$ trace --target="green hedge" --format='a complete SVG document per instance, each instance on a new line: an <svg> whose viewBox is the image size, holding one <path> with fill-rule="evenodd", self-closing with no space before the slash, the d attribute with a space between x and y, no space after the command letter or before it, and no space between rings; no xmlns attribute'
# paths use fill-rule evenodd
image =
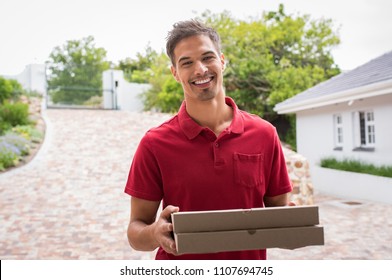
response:
<svg viewBox="0 0 392 280"><path fill-rule="evenodd" d="M6 102L0 106L0 135L13 127L20 125L27 125L31 123L29 116L29 108L28 104L22 103L10 103Z"/></svg>
<svg viewBox="0 0 392 280"><path fill-rule="evenodd" d="M321 167L329 168L334 169L353 172L368 174L379 176L388 177L392 178L392 166L376 166L372 164L350 159L338 160L334 158L325 158L321 160Z"/></svg>

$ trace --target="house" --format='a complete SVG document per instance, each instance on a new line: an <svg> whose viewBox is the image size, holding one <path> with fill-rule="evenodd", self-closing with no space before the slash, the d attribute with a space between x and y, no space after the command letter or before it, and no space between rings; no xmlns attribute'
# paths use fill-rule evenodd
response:
<svg viewBox="0 0 392 280"><path fill-rule="evenodd" d="M342 73L276 105L274 109L278 114L296 114L297 148L298 152L309 159L315 189L323 189L333 193L352 197L353 193L360 192L363 184L363 195L358 198L369 197L369 187L373 186L373 192L378 192L375 188L375 179L377 186L385 184L392 197L392 179L368 175L363 178L362 174L350 173L351 180L347 181L336 181L342 173L330 173L338 171L327 170L319 167L320 159L327 157L333 157L337 159L353 159L376 165L387 165L392 166L392 50L364 64L350 71ZM339 190L343 188L342 184L356 185L356 188L346 192ZM384 201L382 197L377 197L376 200ZM388 202L392 202L391 197Z"/></svg>

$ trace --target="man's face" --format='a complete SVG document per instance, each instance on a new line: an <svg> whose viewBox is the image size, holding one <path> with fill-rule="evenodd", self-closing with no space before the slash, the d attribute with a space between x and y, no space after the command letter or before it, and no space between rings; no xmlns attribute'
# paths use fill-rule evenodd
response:
<svg viewBox="0 0 392 280"><path fill-rule="evenodd" d="M224 58L223 54L219 54L210 38L204 35L199 35L197 36L191 36L180 41L175 48L174 52L175 60L175 65L171 67L172 74L178 82L182 84L184 92L186 98L196 99L200 101L204 101L212 99L218 94L223 92L223 82L222 75L224 67Z"/></svg>

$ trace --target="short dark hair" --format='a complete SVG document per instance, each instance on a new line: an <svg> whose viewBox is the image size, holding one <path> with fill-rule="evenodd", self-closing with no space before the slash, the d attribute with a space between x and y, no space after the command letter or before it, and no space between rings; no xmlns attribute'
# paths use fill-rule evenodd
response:
<svg viewBox="0 0 392 280"><path fill-rule="evenodd" d="M166 52L170 59L173 65L175 65L174 50L177 44L182 40L189 37L197 35L205 35L209 37L215 46L220 55L221 49L220 38L217 32L212 28L207 26L201 22L192 18L191 20L183 21L178 22L173 25L173 30L169 31L166 40L167 40L166 47Z"/></svg>

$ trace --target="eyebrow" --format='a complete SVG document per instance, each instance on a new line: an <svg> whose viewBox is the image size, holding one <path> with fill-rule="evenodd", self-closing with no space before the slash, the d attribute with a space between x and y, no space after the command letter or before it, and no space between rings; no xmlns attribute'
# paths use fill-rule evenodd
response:
<svg viewBox="0 0 392 280"><path fill-rule="evenodd" d="M189 57L182 57L178 60L178 64L179 64L183 61L188 60L191 58Z"/></svg>
<svg viewBox="0 0 392 280"><path fill-rule="evenodd" d="M185 57L181 57L178 61L177 63L179 64L183 61L191 59L190 57L186 56ZM203 53L202 56L204 56L210 54L214 54L216 56L215 52L211 51L207 51Z"/></svg>

